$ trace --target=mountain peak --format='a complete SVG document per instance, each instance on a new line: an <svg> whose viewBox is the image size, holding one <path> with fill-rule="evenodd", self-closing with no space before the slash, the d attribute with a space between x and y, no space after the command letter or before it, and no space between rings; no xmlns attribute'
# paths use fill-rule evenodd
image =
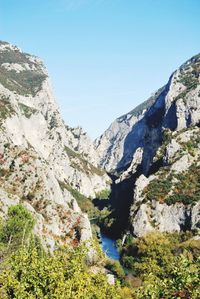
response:
<svg viewBox="0 0 200 299"><path fill-rule="evenodd" d="M20 95L36 95L37 92L41 90L43 83L47 77L47 71L42 62L38 57L24 53L17 47L11 44L4 42L0 42L0 83L6 88Z"/></svg>

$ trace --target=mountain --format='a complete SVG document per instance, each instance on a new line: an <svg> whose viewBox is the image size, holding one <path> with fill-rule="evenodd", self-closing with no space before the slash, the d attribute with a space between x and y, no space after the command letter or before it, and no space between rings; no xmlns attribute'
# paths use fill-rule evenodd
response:
<svg viewBox="0 0 200 299"><path fill-rule="evenodd" d="M110 188L110 180L104 170L96 167L98 159L93 145L89 138L82 128L71 128L64 123L55 100L46 68L39 58L22 52L19 48L8 43L0 41L0 48L0 175L1 216L5 217L9 206L14 204L21 203L29 209L35 216L37 220L35 231L42 239L45 245L53 249L57 243L68 243L74 240L83 240L91 238L91 229L87 215L81 211L77 202L95 197L98 192Z"/></svg>
<svg viewBox="0 0 200 299"><path fill-rule="evenodd" d="M128 113L115 120L105 133L93 143L81 127L71 128L64 123L54 97L48 73L42 61L37 57L24 53L17 47L5 42L0 42L0 237L1 253L0 298L26 298L30 297L47 298L177 298L199 298L200 203L200 55L196 55L185 63L171 75L167 84L156 92L146 101ZM110 244L115 245L114 238L118 238L119 262L107 259L95 242L83 242L99 236L99 227L107 238L110 232L112 239ZM90 222L95 223L92 231ZM115 283L116 279L120 280L121 284Z"/></svg>
<svg viewBox="0 0 200 299"><path fill-rule="evenodd" d="M199 135L200 130L200 54L191 58L172 74L167 84L156 92L150 99L129 113L117 119L99 139L95 141L95 146L100 155L99 164L115 175L113 185L114 192L112 205L115 209L115 215L117 226L115 230L130 230L133 235L140 236L154 230L167 231L195 230L199 232L200 224L200 195L199 191L200 143Z"/></svg>
<svg viewBox="0 0 200 299"><path fill-rule="evenodd" d="M132 143L125 145L125 140L127 136L131 131L134 125L142 118L145 113L151 106L155 102L156 98L161 92L164 89L162 88L155 93L146 101L138 106L134 109L128 113L116 119L104 133L98 138L94 142L95 148L99 154L98 159L98 164L105 168L107 171L112 172L112 170L118 169L124 166L124 161L121 161L124 156L125 156L125 152Z"/></svg>

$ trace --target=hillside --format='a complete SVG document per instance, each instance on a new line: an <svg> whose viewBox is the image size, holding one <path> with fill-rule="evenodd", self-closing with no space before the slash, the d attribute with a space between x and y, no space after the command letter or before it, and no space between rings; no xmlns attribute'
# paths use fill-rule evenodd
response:
<svg viewBox="0 0 200 299"><path fill-rule="evenodd" d="M0 179L1 213L3 217L6 215L8 207L13 204L22 203L34 214L37 219L35 231L52 250L57 242L66 243L78 238L83 240L91 238L91 230L89 221L86 214L82 213L77 203L88 198L94 198L99 191L109 188L109 178L104 171L96 167L95 151L87 134L80 128L71 128L65 125L62 119L52 91L47 71L40 59L34 56L24 53L17 47L5 42L0 42L0 120L1 124L0 131ZM77 230L81 231L80 237Z"/></svg>

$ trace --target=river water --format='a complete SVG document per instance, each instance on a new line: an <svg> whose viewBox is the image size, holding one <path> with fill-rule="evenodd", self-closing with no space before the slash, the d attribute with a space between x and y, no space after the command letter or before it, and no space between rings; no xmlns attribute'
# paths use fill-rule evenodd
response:
<svg viewBox="0 0 200 299"><path fill-rule="evenodd" d="M116 246L116 240L114 240L105 235L106 234L101 233L101 245L103 250L109 258L113 259L114 260L119 260L120 256Z"/></svg>

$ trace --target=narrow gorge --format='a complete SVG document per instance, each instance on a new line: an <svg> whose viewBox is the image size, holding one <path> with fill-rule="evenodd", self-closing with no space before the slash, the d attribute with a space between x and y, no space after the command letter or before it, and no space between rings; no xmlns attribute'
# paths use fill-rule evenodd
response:
<svg viewBox="0 0 200 299"><path fill-rule="evenodd" d="M187 249L190 253L191 260L197 262L200 250L200 55L193 56L171 75L167 84L154 93L149 99L128 113L116 119L104 133L93 143L81 127L72 128L64 123L53 94L47 70L39 58L22 52L19 48L6 42L0 42L0 180L0 215L3 220L9 219L12 207L17 205L25 208L34 218L33 232L41 242L41 246L52 254L59 247L66 246L76 248L81 244L86 244L88 263L94 265L92 271L101 272L112 280L111 285L115 285L115 280L119 279L129 295L119 295L120 292L90 298L199 298L200 292L198 281L191 296L191 285L179 288L185 292L185 297L169 295L163 295L157 290L156 297L144 295L147 289L151 290L150 278L152 273L159 288L166 269L170 272L166 259L171 259L171 265L178 263L172 257L178 258L180 263L184 263L182 255ZM104 244L107 237L116 241L119 256L114 252L115 259L121 263L109 261L102 266L98 264L97 249L93 244L93 240L97 241L102 238ZM150 251L156 243L155 255L168 257L160 263ZM12 243L13 236L10 235L8 244ZM170 248L168 252L163 249L167 246ZM20 297L2 297L5 298L28 298Z"/></svg>

